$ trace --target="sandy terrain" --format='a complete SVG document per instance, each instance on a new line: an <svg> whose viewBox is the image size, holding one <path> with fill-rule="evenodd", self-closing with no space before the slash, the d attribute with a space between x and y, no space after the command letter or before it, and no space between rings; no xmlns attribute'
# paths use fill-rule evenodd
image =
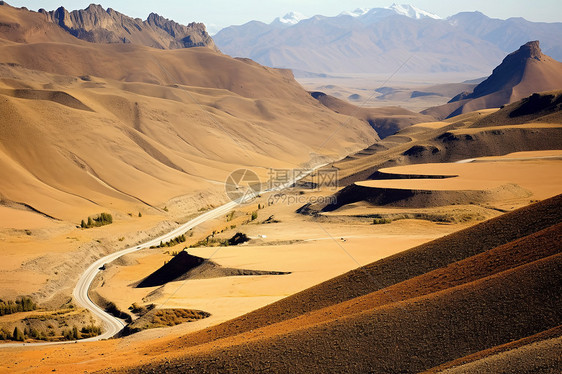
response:
<svg viewBox="0 0 562 374"><path fill-rule="evenodd" d="M395 255L335 278L235 320L177 339L156 330L151 332L152 343L129 338L83 345L20 349L17 356L10 355L9 351L0 352L0 357L10 372L32 369L37 372L47 372L55 369L71 372L93 371L111 366L120 371L130 362L134 372L183 372L192 368L202 372L221 370L248 370L266 367L277 372L289 370L301 372L320 367L337 367L339 371L360 370L423 371L471 353L501 345L558 326L562 317L556 296L559 277L551 276L560 267L560 214L560 197L492 220ZM385 355L373 356L370 350L374 347ZM459 305L468 312L459 314ZM417 359L410 358L413 351ZM426 344L418 344L421 338Z"/></svg>
<svg viewBox="0 0 562 374"><path fill-rule="evenodd" d="M177 50L160 50L136 44L96 44L76 39L38 13L2 5L0 17L0 104L0 250L5 261L0 264L0 299L29 294L56 307L64 302L81 271L96 258L146 239L173 227L201 211L225 203L224 181L231 172L242 167L250 167L266 181L269 169L313 166L340 158L377 140L378 136L368 124L334 112L318 104L294 79L291 72L267 68L248 60L232 58L207 48L184 48ZM81 220L104 212L112 214L115 223L107 227L84 230L75 229ZM345 135L325 141L333 132L340 131L345 122Z"/></svg>
<svg viewBox="0 0 562 374"><path fill-rule="evenodd" d="M443 179L407 179L373 180L357 183L360 185L369 187L423 190L481 190L490 189L511 183L516 184L533 193L533 197L541 200L559 194L562 183L562 177L560 171L562 171L562 151L546 151L544 152L523 152L500 157L475 159L475 162L458 164L421 164L379 169L380 173L395 175L451 176ZM504 157L511 161L503 161Z"/></svg>
<svg viewBox="0 0 562 374"><path fill-rule="evenodd" d="M174 248L157 249L127 257L125 266L111 266L103 278L103 286L94 289L105 299L113 301L124 311L133 303L154 303L161 307L182 307L201 310L211 313L210 318L174 328L179 332L194 331L225 321L254 310L362 265L393 254L456 230L463 226L440 225L424 221L406 220L383 226L370 226L366 222L345 224L317 222L303 217L294 211L301 206L297 204L275 204L259 211L257 222L241 226L219 235L226 238L239 231L245 233L254 240L241 246L214 248L195 248L186 250L192 255L207 258L225 267L246 269L291 272L287 275L247 276L205 279L196 279L169 283L162 287L134 288L130 286L154 271L171 257L167 252L182 250L183 244ZM259 224L271 215L280 223Z"/></svg>
<svg viewBox="0 0 562 374"><path fill-rule="evenodd" d="M340 184L344 185L371 178L380 168L411 164L453 162L482 157L501 156L514 152L533 151L547 151L559 149L562 142L561 120L556 102L560 99L560 91L542 93L506 106L502 109L487 109L460 115L443 121L417 124L409 127L333 165L340 169Z"/></svg>
<svg viewBox="0 0 562 374"><path fill-rule="evenodd" d="M0 299L28 295L53 311L70 301L71 291L83 270L101 256L147 241L226 201L224 182L229 173L241 167L251 168L265 182L270 168L310 167L336 161L342 189L312 191L299 187L287 191L287 198L270 203L266 194L226 216L205 222L186 234L187 241L174 247L145 249L105 264L89 295L98 302L112 302L125 313L133 303L168 308L188 308L210 313L210 317L168 328L158 328L107 341L51 346L3 347L0 351L0 372L89 372L93 371L174 372L268 371L277 372L421 372L561 326L560 283L561 198L562 174L559 93L536 95L498 110L485 109L438 122L428 122L406 128L381 140L366 121L345 115L356 109L346 102L400 105L415 110L445 103L454 93L474 86L448 75L439 79L402 76L391 84L383 77L311 78L300 86L289 71L266 68L246 59L234 59L207 48L159 50L136 44L97 44L75 39L34 13L3 6L0 16L0 160ZM227 240L240 231L252 239L238 246L187 248L188 254L212 260L214 266L235 271L171 281L161 286L137 287L139 282L168 264L174 253L207 237ZM523 357L525 362L539 348L525 345L499 356L483 356L466 364L476 368L494 367ZM109 226L80 229L80 221L102 212L112 213L114 220ZM322 105L306 91L312 88L338 96L340 112ZM374 112L412 118L412 113L394 108ZM0 317L0 323L13 323L31 313ZM312 201L336 196L331 210ZM551 353L560 343L556 340L542 342ZM552 71L537 66L530 79ZM253 275L237 275L235 270L254 271ZM375 81L384 86L373 95ZM517 97L531 87L523 83ZM475 158L466 164L449 162ZM85 322L90 315L76 311ZM548 355L549 368L557 363Z"/></svg>

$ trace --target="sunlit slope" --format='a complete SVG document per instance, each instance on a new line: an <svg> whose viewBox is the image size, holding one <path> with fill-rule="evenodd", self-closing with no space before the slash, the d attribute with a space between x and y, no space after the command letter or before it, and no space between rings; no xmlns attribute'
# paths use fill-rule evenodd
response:
<svg viewBox="0 0 562 374"><path fill-rule="evenodd" d="M1 150L7 156L2 158L2 191L4 199L28 203L38 210L56 218L68 217L64 207L67 201L58 194L63 193L72 201L67 204L82 206L90 211L100 210L96 205L118 204L114 199L152 206L164 203L171 198L196 191L217 188L230 172L243 165L256 167L264 173L269 167L297 167L310 161L319 163L321 155L336 158L366 142L376 141L376 133L361 122L335 114L313 102L281 97L274 99L245 97L224 89L199 88L177 85L172 87L143 83L128 83L92 77L80 78L31 72L20 67L2 66L2 71L11 78L2 79L0 93L0 110L3 120L0 126ZM298 92L298 86L284 82L277 73L262 69L264 77ZM345 129L339 137L322 146L323 141L345 124ZM233 65L249 66L232 59ZM31 82L27 76L35 77Z"/></svg>
<svg viewBox="0 0 562 374"><path fill-rule="evenodd" d="M153 364L136 367L133 372L183 371L191 368L201 372L265 368L274 372L307 372L319 369L338 372L419 372L461 357L555 328L562 323L559 293L562 261L560 251L560 196L558 196L360 268L242 317L202 332L189 335L175 343L151 352L157 358L160 353L168 357Z"/></svg>

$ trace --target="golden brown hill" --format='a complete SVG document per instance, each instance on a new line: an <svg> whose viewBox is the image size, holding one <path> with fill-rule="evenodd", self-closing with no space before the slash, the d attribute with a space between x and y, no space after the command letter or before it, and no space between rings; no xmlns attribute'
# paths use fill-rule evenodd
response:
<svg viewBox="0 0 562 374"><path fill-rule="evenodd" d="M0 29L0 185L2 203L36 210L50 217L78 223L80 219L104 210L123 213L133 211L156 212L165 206L194 212L212 200L216 203L225 200L223 183L229 173L243 166L251 166L265 179L269 168L288 168L316 165L338 158L378 140L376 133L368 124L333 112L316 102L293 78L291 72L267 68L247 60L234 59L204 47L164 50L131 44L105 44L87 43L59 31L41 14L1 5L0 17L12 26ZM39 37L30 30L47 36L57 36L52 41ZM12 36L12 30L19 30L22 38ZM330 138L330 134L341 132L340 136Z"/></svg>
<svg viewBox="0 0 562 374"><path fill-rule="evenodd" d="M390 136L403 129L417 123L431 121L432 117L413 112L403 108L397 107L370 108L357 106L321 92L310 92L311 96L327 107L338 113L352 116L369 123L377 132L381 139Z"/></svg>
<svg viewBox="0 0 562 374"><path fill-rule="evenodd" d="M382 140L333 165L339 169L340 186L375 177L375 173L381 168L401 165L443 162L453 162L485 156L499 156L515 152L551 150L562 149L562 122L560 100L560 90L537 93L499 109L487 109L463 114L441 121L416 124Z"/></svg>
<svg viewBox="0 0 562 374"><path fill-rule="evenodd" d="M501 126L516 125L533 122L538 123L562 123L562 91L558 90L548 92L536 93L515 103L506 106L500 110L474 123L471 127L484 127Z"/></svg>
<svg viewBox="0 0 562 374"><path fill-rule="evenodd" d="M420 372L456 359L552 329L562 324L560 289L562 285L561 228L560 206L562 199L560 195L358 269L249 314L199 333L193 333L160 351L168 357L175 357L130 369L131 372L184 372L189 369L201 372L263 370L274 372L308 372L313 371L350 372ZM541 363L540 357L535 357L535 363ZM557 365L551 361L544 361L549 365Z"/></svg>
<svg viewBox="0 0 562 374"><path fill-rule="evenodd" d="M422 112L438 119L447 118L481 109L494 108L520 100L525 97L537 92L562 89L562 63L542 53L538 41L533 41L525 44L518 50L507 56L499 66L495 68L491 76L477 86L472 93L462 93L458 95L445 105L428 109Z"/></svg>

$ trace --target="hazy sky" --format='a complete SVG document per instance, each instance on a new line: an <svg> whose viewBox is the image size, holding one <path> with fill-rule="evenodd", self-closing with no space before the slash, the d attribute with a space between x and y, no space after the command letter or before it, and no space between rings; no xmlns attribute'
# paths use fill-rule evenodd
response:
<svg viewBox="0 0 562 374"><path fill-rule="evenodd" d="M184 24L194 21L207 23L209 31L213 33L226 26L246 23L251 20L258 20L269 23L276 17L281 16L291 11L297 11L307 16L319 14L330 16L336 15L345 10L351 11L359 7L363 8L386 7L392 5L392 0L348 0L344 2L337 0L204 0L191 1L170 0L95 0L105 8L109 7L133 17L146 18L151 11ZM444 18L462 11L471 11L478 10L493 18L523 17L531 21L562 22L562 1L558 0L469 0L463 1L441 0L410 0L396 3L408 3L438 15ZM12 6L25 6L33 10L44 8L48 10L56 9L61 5L70 10L87 7L94 0L6 0Z"/></svg>

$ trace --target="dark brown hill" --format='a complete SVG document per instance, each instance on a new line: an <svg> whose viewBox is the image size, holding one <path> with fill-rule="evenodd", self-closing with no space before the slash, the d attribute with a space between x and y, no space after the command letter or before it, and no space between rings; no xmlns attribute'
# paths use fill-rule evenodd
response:
<svg viewBox="0 0 562 374"><path fill-rule="evenodd" d="M320 370L326 372L420 372L456 359L552 329L562 324L560 289L562 285L562 258L560 242L562 215L560 211L562 196L552 198L363 267L244 316L201 332L189 335L172 345L162 348L168 356L178 351L177 358L134 368L131 372L184 372L189 369L201 372L232 371L307 372ZM545 361L549 368L557 363ZM534 357L535 363L540 363L540 357Z"/></svg>

